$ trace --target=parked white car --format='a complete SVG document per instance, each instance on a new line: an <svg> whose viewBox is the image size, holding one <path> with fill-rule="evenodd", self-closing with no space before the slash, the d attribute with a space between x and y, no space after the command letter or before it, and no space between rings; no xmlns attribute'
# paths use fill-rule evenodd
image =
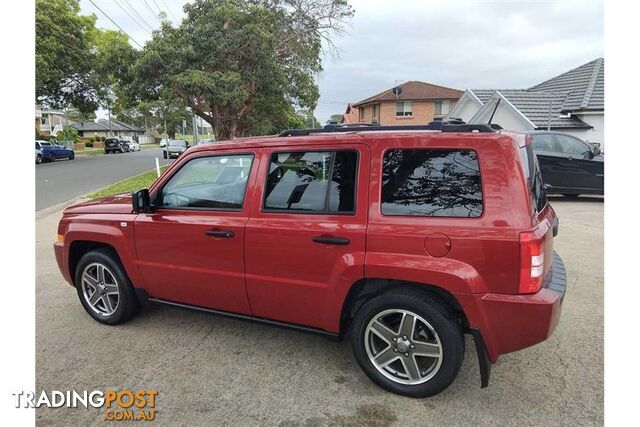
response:
<svg viewBox="0 0 640 427"><path fill-rule="evenodd" d="M167 146L169 140L163 138L160 142L160 147L163 148Z"/></svg>
<svg viewBox="0 0 640 427"><path fill-rule="evenodd" d="M138 142L132 141L127 141L127 143L129 147L129 151L140 151L141 149L140 145Z"/></svg>

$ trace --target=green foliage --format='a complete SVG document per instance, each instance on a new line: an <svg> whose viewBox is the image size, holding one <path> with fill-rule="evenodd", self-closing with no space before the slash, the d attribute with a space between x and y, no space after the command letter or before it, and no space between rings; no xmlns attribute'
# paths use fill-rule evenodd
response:
<svg viewBox="0 0 640 427"><path fill-rule="evenodd" d="M102 142L106 141L106 137L102 136L100 137L99 137Z"/></svg>
<svg viewBox="0 0 640 427"><path fill-rule="evenodd" d="M341 31L345 20L354 13L345 0L196 0L185 5L186 17L178 28L172 28L166 21L147 44L133 70L133 79L126 91L138 94L145 100L156 100L167 96L167 91L179 98L197 114L212 125L217 140L264 132L279 126L287 126L292 103L303 108L313 108L319 96L314 77L322 68L320 57L323 39L330 43L330 36Z"/></svg>
<svg viewBox="0 0 640 427"><path fill-rule="evenodd" d="M88 112L82 112L74 107L70 107L65 110L65 117L73 122L79 123L92 122L96 119L96 115L94 111Z"/></svg>
<svg viewBox="0 0 640 427"><path fill-rule="evenodd" d="M36 50L35 54L36 70L36 98L48 105L58 107L73 105L83 112L95 111L97 104L92 80L91 59L91 49L88 33L94 29L95 16L79 16L80 7L77 0L36 0L35 20L36 24Z"/></svg>
<svg viewBox="0 0 640 427"><path fill-rule="evenodd" d="M79 139L79 135L77 130L74 128L70 126L64 126L62 130L62 131L57 134L57 138L62 141L71 141L75 142Z"/></svg>
<svg viewBox="0 0 640 427"><path fill-rule="evenodd" d="M94 137L90 137L89 139L89 143L91 143L95 142L96 138Z"/></svg>
<svg viewBox="0 0 640 427"><path fill-rule="evenodd" d="M94 144L93 143L93 138L90 138L88 142L87 140L85 143L85 147L90 148L92 148Z"/></svg>
<svg viewBox="0 0 640 427"><path fill-rule="evenodd" d="M330 120L327 120L326 124L335 123L340 123L342 120L342 114L332 114L329 119Z"/></svg>
<svg viewBox="0 0 640 427"><path fill-rule="evenodd" d="M100 105L108 107L112 104L116 88L129 78L128 74L130 65L136 60L136 51L130 46L126 35L118 31L102 30L95 27L96 16L79 16L80 8L78 0L36 0L36 100L47 106L58 108L73 107L71 114L82 122L91 121L96 117L94 113Z"/></svg>

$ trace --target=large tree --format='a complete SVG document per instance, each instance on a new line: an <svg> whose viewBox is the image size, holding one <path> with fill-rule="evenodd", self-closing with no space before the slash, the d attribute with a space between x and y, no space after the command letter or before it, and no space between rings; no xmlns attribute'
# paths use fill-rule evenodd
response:
<svg viewBox="0 0 640 427"><path fill-rule="evenodd" d="M93 85L91 62L92 54L89 33L94 30L95 16L79 16L80 7L77 0L36 0L35 20L36 24L36 49L35 53L36 71L36 99L46 105L61 107L72 105L84 113L94 111L97 107L96 89Z"/></svg>
<svg viewBox="0 0 640 427"><path fill-rule="evenodd" d="M354 13L345 0L197 0L184 6L186 17L177 29L165 22L146 45L141 57L134 67L135 80L131 88L146 99L154 99L167 89L183 100L195 113L211 124L217 139L224 139L261 132L288 122L292 104L302 108L313 108L318 98L318 89L313 78L322 68L320 56L324 39L326 46L331 46L331 37L342 30L346 20Z"/></svg>

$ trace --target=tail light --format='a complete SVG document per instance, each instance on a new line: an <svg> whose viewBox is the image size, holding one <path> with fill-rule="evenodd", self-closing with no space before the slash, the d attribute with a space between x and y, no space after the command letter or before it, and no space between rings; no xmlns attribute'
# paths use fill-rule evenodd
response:
<svg viewBox="0 0 640 427"><path fill-rule="evenodd" d="M520 252L520 270L519 293L524 294L537 293L540 289L543 282L545 257L544 254L544 234L540 237L536 236L534 232L523 232L519 234Z"/></svg>

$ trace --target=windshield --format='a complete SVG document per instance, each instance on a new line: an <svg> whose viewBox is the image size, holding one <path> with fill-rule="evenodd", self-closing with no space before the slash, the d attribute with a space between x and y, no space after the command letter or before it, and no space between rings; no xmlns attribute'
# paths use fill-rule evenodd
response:
<svg viewBox="0 0 640 427"><path fill-rule="evenodd" d="M173 140L169 142L169 146L174 147L184 147L186 146L186 142L181 140Z"/></svg>

